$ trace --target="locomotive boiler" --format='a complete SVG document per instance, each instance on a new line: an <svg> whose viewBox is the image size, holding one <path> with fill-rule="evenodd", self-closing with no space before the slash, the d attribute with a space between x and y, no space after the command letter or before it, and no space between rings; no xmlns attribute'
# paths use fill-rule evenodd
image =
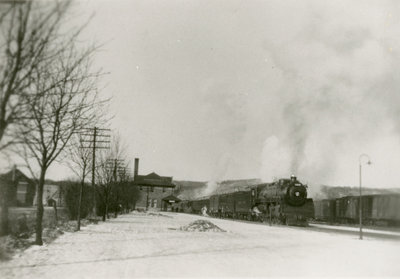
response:
<svg viewBox="0 0 400 279"><path fill-rule="evenodd" d="M314 209L313 200L307 197L307 190L308 186L299 182L295 176L293 176L289 179L280 179L272 183L269 183L258 185L256 189L257 190L255 204L265 212L269 218L276 222L292 225L303 225L307 224L307 220L314 217Z"/></svg>

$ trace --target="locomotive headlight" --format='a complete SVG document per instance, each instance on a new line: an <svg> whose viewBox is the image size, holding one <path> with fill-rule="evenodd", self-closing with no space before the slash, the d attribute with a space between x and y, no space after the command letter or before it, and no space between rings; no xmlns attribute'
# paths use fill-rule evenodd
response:
<svg viewBox="0 0 400 279"><path fill-rule="evenodd" d="M299 197L298 196L301 194L299 192L295 192L295 196Z"/></svg>

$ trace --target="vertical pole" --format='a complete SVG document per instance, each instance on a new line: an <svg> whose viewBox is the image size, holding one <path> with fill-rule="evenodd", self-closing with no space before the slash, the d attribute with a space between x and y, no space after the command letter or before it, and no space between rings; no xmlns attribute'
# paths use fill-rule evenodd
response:
<svg viewBox="0 0 400 279"><path fill-rule="evenodd" d="M268 210L269 212L269 225L272 226L272 216L271 207L270 205Z"/></svg>
<svg viewBox="0 0 400 279"><path fill-rule="evenodd" d="M82 198L83 194L84 180L82 180L80 186L78 206L77 219L77 231L79 231L81 226L81 212Z"/></svg>
<svg viewBox="0 0 400 279"><path fill-rule="evenodd" d="M114 180L113 185L114 183L113 187L116 187L117 181L117 161L118 163L117 159L114 159L113 177ZM117 218L117 211L118 206L119 205L115 205L116 204L115 202L114 206L114 217ZM116 201L118 201L118 190L116 190ZM116 206L117 206L116 208L115 206Z"/></svg>
<svg viewBox="0 0 400 279"><path fill-rule="evenodd" d="M93 217L95 218L97 217L96 200L95 181L95 157L96 147L96 143L97 127L94 127L93 139L93 143L92 160L92 180L93 198Z"/></svg>
<svg viewBox="0 0 400 279"><path fill-rule="evenodd" d="M359 239L361 240L363 239L362 228L362 187L362 167L360 162L359 167L359 186L360 184L359 191Z"/></svg>
<svg viewBox="0 0 400 279"><path fill-rule="evenodd" d="M147 186L147 191L146 206L146 212L148 210L149 200L149 186Z"/></svg>
<svg viewBox="0 0 400 279"><path fill-rule="evenodd" d="M117 159L114 159L114 167L113 172L114 182L118 181L117 180Z"/></svg>

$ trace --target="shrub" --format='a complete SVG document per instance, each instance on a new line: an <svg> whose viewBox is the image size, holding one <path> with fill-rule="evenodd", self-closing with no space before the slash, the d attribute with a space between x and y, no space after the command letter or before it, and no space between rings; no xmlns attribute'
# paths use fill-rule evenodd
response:
<svg viewBox="0 0 400 279"><path fill-rule="evenodd" d="M77 219L80 190L81 186L79 182L69 182L64 184L66 196L65 199L70 219L75 220ZM81 218L85 218L91 211L93 206L93 190L91 186L85 184L83 188L82 202L81 207Z"/></svg>

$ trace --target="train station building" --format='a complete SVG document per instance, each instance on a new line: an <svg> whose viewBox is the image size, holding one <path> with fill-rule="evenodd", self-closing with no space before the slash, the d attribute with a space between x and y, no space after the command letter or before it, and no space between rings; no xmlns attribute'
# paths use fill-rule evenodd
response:
<svg viewBox="0 0 400 279"><path fill-rule="evenodd" d="M140 197L136 204L136 209L149 210L151 211L168 210L170 206L169 203L174 200L173 194L175 187L172 176L161 176L154 172L146 175L138 175L139 163L139 159L135 159L134 179L133 184L139 188L140 192ZM170 197L166 200L163 198Z"/></svg>

